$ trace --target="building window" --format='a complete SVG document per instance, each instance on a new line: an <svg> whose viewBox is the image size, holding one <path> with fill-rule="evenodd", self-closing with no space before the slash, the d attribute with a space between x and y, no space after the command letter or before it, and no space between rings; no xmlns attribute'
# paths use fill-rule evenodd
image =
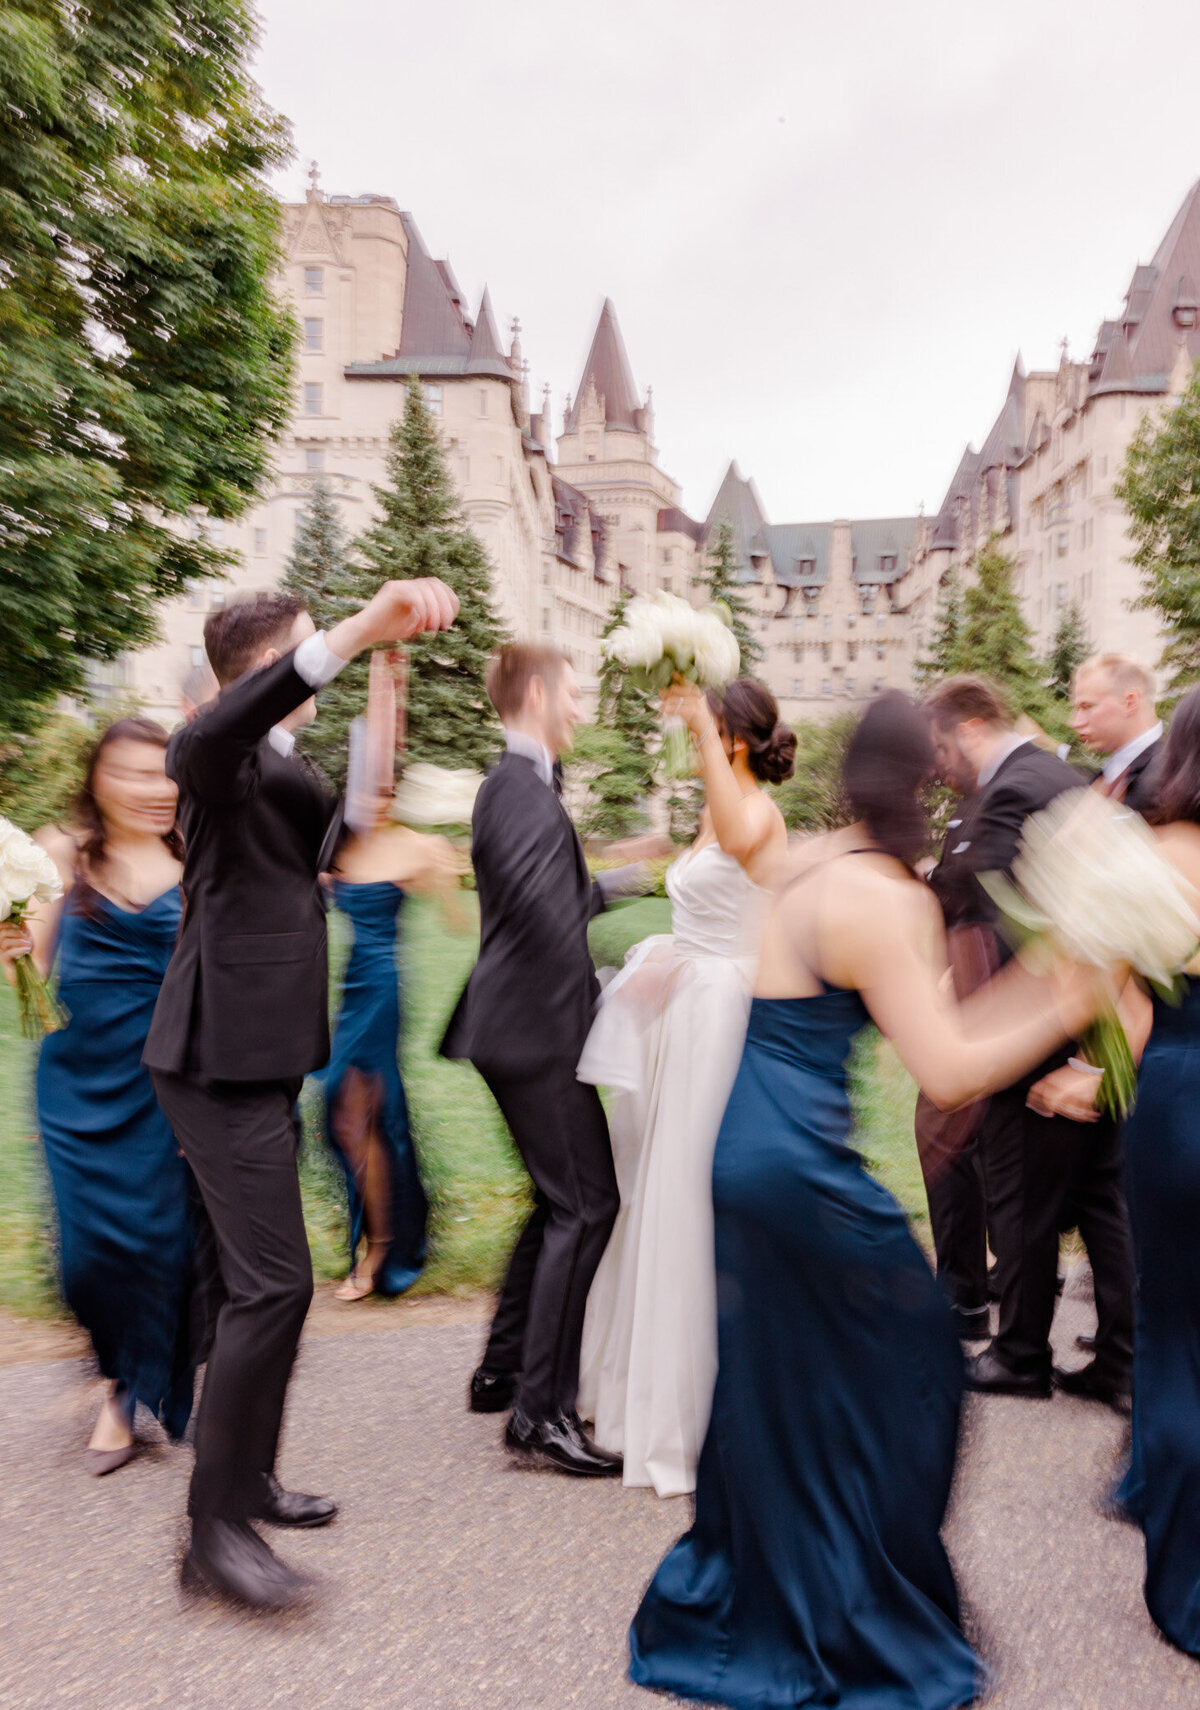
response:
<svg viewBox="0 0 1200 1710"><path fill-rule="evenodd" d="M306 266L304 270L304 287L306 295L323 295L324 270L320 267Z"/></svg>
<svg viewBox="0 0 1200 1710"><path fill-rule="evenodd" d="M846 620L848 627L854 627L856 624L856 620L857 614L852 611L847 614Z"/></svg>
<svg viewBox="0 0 1200 1710"><path fill-rule="evenodd" d="M856 691L856 678L852 676L847 676L845 680L845 690L848 695L853 695Z"/></svg>
<svg viewBox="0 0 1200 1710"><path fill-rule="evenodd" d="M551 567L548 563L542 565L542 571L541 580L543 586L550 586L552 582L552 571Z"/></svg>
<svg viewBox="0 0 1200 1710"><path fill-rule="evenodd" d="M305 414L309 416L321 416L323 412L323 384L318 382L306 382L304 386L304 406Z"/></svg>
<svg viewBox="0 0 1200 1710"><path fill-rule="evenodd" d="M206 664L206 655L203 646L192 646L189 650L190 663L194 667L198 667Z"/></svg>
<svg viewBox="0 0 1200 1710"><path fill-rule="evenodd" d="M212 591L210 598L210 606L213 611L224 609L226 602L226 594L223 589L217 588Z"/></svg>
<svg viewBox="0 0 1200 1710"><path fill-rule="evenodd" d="M876 647L876 657L883 660L886 656L886 643L879 643Z"/></svg>
<svg viewBox="0 0 1200 1710"><path fill-rule="evenodd" d="M887 613L880 612L876 616L876 622L877 628L882 628L886 626Z"/></svg>
<svg viewBox="0 0 1200 1710"><path fill-rule="evenodd" d="M884 686L884 678L876 676L873 680L873 692L877 694L883 690Z"/></svg>
<svg viewBox="0 0 1200 1710"><path fill-rule="evenodd" d="M225 536L225 525L223 519L215 518L206 518L202 525L202 535L209 545L218 548L223 547Z"/></svg>
<svg viewBox="0 0 1200 1710"><path fill-rule="evenodd" d="M825 614L823 620L823 628L826 630L830 630L832 626L832 619L830 614Z"/></svg>
<svg viewBox="0 0 1200 1710"><path fill-rule="evenodd" d="M793 696L802 696L804 692L803 681L800 677L793 680Z"/></svg>
<svg viewBox="0 0 1200 1710"><path fill-rule="evenodd" d="M203 586L198 580L190 580L186 586L189 610L204 610L204 593Z"/></svg>
<svg viewBox="0 0 1200 1710"><path fill-rule="evenodd" d="M439 417L443 414L443 388L441 384L435 383L426 383L423 387L424 396L427 407L431 415Z"/></svg>
<svg viewBox="0 0 1200 1710"><path fill-rule="evenodd" d="M1069 535L1068 531L1064 529L1057 534L1056 541L1056 555L1060 558L1065 557L1069 550Z"/></svg>
<svg viewBox="0 0 1200 1710"><path fill-rule="evenodd" d="M263 527L256 527L253 532L253 549L256 556L264 556L267 551L267 530Z"/></svg>
<svg viewBox="0 0 1200 1710"><path fill-rule="evenodd" d="M541 616L541 625L543 634L551 632L552 622L551 612L549 608L543 608Z"/></svg>
<svg viewBox="0 0 1200 1710"><path fill-rule="evenodd" d="M482 416L488 416L488 393L486 389L481 388L478 393L479 405L479 414Z"/></svg>
<svg viewBox="0 0 1200 1710"><path fill-rule="evenodd" d="M305 461L306 471L311 474L323 473L325 469L325 448L316 448L310 447L305 450Z"/></svg>
<svg viewBox="0 0 1200 1710"><path fill-rule="evenodd" d="M323 321L318 318L304 318L304 344L306 352L323 353Z"/></svg>
<svg viewBox="0 0 1200 1710"><path fill-rule="evenodd" d="M880 556L879 561L880 571L885 580L894 579L896 570L897 558L895 554L885 554Z"/></svg>
<svg viewBox="0 0 1200 1710"><path fill-rule="evenodd" d="M831 693L831 684L829 679L823 679L821 685L821 696L828 697Z"/></svg>
<svg viewBox="0 0 1200 1710"><path fill-rule="evenodd" d="M847 653L847 659L853 661L857 656L857 642L853 641L848 641L846 645Z"/></svg>

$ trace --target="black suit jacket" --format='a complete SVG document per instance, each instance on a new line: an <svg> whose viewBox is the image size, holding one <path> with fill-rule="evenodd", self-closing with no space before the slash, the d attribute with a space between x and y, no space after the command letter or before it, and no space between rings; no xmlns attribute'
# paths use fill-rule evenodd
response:
<svg viewBox="0 0 1200 1710"><path fill-rule="evenodd" d="M180 824L185 841L184 918L178 943L164 980L145 1048L144 1061L151 1068L223 1081L276 1081L302 1076L326 1062L329 1052L325 902L317 879L331 846L331 826L337 823L337 801L294 759L277 754L266 733L314 692L295 670L290 655L237 681L169 741L166 771L180 786Z"/></svg>
<svg viewBox="0 0 1200 1710"><path fill-rule="evenodd" d="M590 877L577 833L561 800L540 778L532 759L507 751L479 788L472 820L472 855L479 898L481 938L478 960L446 1030L441 1049L446 1057L469 1059L484 1074L510 1079L532 1079L552 1066L577 1063L594 1014L599 989L587 942L588 923L605 906L599 888Z"/></svg>
<svg viewBox="0 0 1200 1710"><path fill-rule="evenodd" d="M1148 816L1157 805L1157 773L1165 746L1164 740L1160 738L1133 759L1123 775L1124 783L1122 798L1123 803L1144 817Z"/></svg>
<svg viewBox="0 0 1200 1710"><path fill-rule="evenodd" d="M1081 788L1085 783L1077 771L1058 756L1027 743L1006 757L986 785L956 806L957 823L950 824L940 861L930 876L930 884L938 898L948 930L956 926L982 924L995 930L999 911L977 876L998 871L1011 878L1025 820L1067 790ZM1068 1045L1015 1085L1026 1088L1072 1055ZM1013 952L1002 934L996 933L999 961L1007 961Z"/></svg>

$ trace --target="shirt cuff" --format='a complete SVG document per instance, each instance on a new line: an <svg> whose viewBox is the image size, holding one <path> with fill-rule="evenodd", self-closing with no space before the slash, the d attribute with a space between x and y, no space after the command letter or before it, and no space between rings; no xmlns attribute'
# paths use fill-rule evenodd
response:
<svg viewBox="0 0 1200 1710"><path fill-rule="evenodd" d="M347 662L329 648L324 633L316 632L298 644L293 655L293 666L297 673L315 690L322 688L339 673Z"/></svg>

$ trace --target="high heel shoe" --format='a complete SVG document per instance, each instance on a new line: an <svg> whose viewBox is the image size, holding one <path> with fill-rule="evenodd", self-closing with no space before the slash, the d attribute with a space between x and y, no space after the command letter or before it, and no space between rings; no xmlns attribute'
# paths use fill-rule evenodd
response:
<svg viewBox="0 0 1200 1710"><path fill-rule="evenodd" d="M113 1472L129 1463L137 1455L139 1444L135 1441L114 1450L101 1450L88 1447L84 1452L84 1465L87 1472L96 1477L101 1477Z"/></svg>

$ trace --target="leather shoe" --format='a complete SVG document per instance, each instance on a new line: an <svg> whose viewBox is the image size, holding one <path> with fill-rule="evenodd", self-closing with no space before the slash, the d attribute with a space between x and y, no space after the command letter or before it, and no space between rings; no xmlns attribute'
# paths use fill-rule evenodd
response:
<svg viewBox="0 0 1200 1710"><path fill-rule="evenodd" d="M1094 1400L1108 1406L1121 1417L1128 1418L1131 1414L1131 1400L1128 1385L1123 1386L1096 1376L1094 1361L1080 1368L1071 1370L1054 1367L1052 1375L1054 1386L1064 1393L1080 1398Z"/></svg>
<svg viewBox="0 0 1200 1710"><path fill-rule="evenodd" d="M284 1489L273 1475L267 1475L266 1482L267 1496L255 1518L277 1526L297 1528L314 1528L323 1526L332 1521L338 1512L337 1505L331 1498L288 1491Z"/></svg>
<svg viewBox="0 0 1200 1710"><path fill-rule="evenodd" d="M494 1413L508 1410L513 1404L517 1386L517 1374L490 1370L482 1365L473 1375L469 1391L469 1410L476 1413Z"/></svg>
<svg viewBox="0 0 1200 1710"><path fill-rule="evenodd" d="M988 1349L966 1361L964 1382L967 1389L975 1392L1010 1395L1048 1400L1051 1394L1050 1377L1016 1372Z"/></svg>
<svg viewBox="0 0 1200 1710"><path fill-rule="evenodd" d="M206 1592L254 1609L281 1610L296 1607L312 1597L312 1582L280 1560L248 1523L209 1519L194 1521L190 1546L181 1567L181 1587L186 1593Z"/></svg>
<svg viewBox="0 0 1200 1710"><path fill-rule="evenodd" d="M622 1458L601 1449L587 1436L577 1418L569 1414L554 1420L535 1421L515 1410L505 1429L505 1444L512 1453L527 1460L571 1475L585 1477L619 1477L623 1469Z"/></svg>

